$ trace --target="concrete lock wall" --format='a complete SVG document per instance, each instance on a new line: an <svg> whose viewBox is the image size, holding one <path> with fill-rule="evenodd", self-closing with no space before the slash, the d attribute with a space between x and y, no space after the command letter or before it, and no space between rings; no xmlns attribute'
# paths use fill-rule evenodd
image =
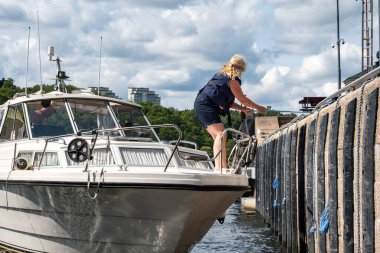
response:
<svg viewBox="0 0 380 253"><path fill-rule="evenodd" d="M298 121L292 123L266 138L259 146L256 159L257 197L258 210L271 226L288 252L380 252L380 120L379 97L380 77L364 85L364 90L360 88L341 98L336 102ZM328 229L326 233L318 231L325 224L320 224L321 220L328 220ZM322 214L328 207L327 215Z"/></svg>

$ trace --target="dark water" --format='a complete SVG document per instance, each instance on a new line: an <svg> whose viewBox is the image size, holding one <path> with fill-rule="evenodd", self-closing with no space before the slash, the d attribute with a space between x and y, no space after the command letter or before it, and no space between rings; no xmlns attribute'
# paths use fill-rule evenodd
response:
<svg viewBox="0 0 380 253"><path fill-rule="evenodd" d="M280 253L281 249L277 239L269 227L268 228L259 214L246 214L240 210L240 203L235 203L228 209L224 224L219 224L219 222L215 222L213 226L200 243L195 246L191 253L204 253L221 252L252 253L250 252L259 253L272 253L270 252Z"/></svg>

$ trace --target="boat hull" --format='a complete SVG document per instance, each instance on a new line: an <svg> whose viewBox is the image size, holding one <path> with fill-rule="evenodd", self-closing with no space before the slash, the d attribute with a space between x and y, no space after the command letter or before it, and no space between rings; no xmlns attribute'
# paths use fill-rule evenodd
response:
<svg viewBox="0 0 380 253"><path fill-rule="evenodd" d="M101 184L98 195L94 200L87 196L95 193L96 183L89 190L85 183L37 182L10 181L1 183L0 212L0 242L30 252L78 253L89 252L187 252L204 236L215 221L246 190L246 186L196 185L183 184L105 183Z"/></svg>

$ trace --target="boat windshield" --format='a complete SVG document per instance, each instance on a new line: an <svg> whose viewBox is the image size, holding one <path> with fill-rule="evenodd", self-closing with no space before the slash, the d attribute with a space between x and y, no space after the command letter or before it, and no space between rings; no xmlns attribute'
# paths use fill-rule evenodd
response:
<svg viewBox="0 0 380 253"><path fill-rule="evenodd" d="M133 128L133 127L144 126L150 125L147 120L140 108L135 107L123 104L111 103L111 105L119 122L122 127L129 127L131 128L124 131L126 137L132 140L151 141L158 141L157 136L152 128L148 128L144 129Z"/></svg>
<svg viewBox="0 0 380 253"><path fill-rule="evenodd" d="M96 129L102 130L105 129L111 129L116 127L116 124L109 110L105 101L103 100L76 99L68 99L69 104L73 113L75 123L80 131L90 131ZM116 136L120 136L120 132L109 132L110 135Z"/></svg>
<svg viewBox="0 0 380 253"><path fill-rule="evenodd" d="M53 100L43 100L30 102L26 103L30 122L31 133L33 138L44 136L56 136L61 135L70 134L74 133L66 108L65 103L63 99L55 99Z"/></svg>

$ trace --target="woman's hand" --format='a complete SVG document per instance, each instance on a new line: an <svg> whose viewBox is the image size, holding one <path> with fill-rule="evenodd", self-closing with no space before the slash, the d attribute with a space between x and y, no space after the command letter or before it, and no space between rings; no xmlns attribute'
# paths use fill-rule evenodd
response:
<svg viewBox="0 0 380 253"><path fill-rule="evenodd" d="M256 108L258 112L263 113L264 113L268 112L267 108L266 108L262 106L259 106Z"/></svg>
<svg viewBox="0 0 380 253"><path fill-rule="evenodd" d="M254 110L250 108L246 107L244 107L243 112L247 115L253 115L254 114Z"/></svg>

